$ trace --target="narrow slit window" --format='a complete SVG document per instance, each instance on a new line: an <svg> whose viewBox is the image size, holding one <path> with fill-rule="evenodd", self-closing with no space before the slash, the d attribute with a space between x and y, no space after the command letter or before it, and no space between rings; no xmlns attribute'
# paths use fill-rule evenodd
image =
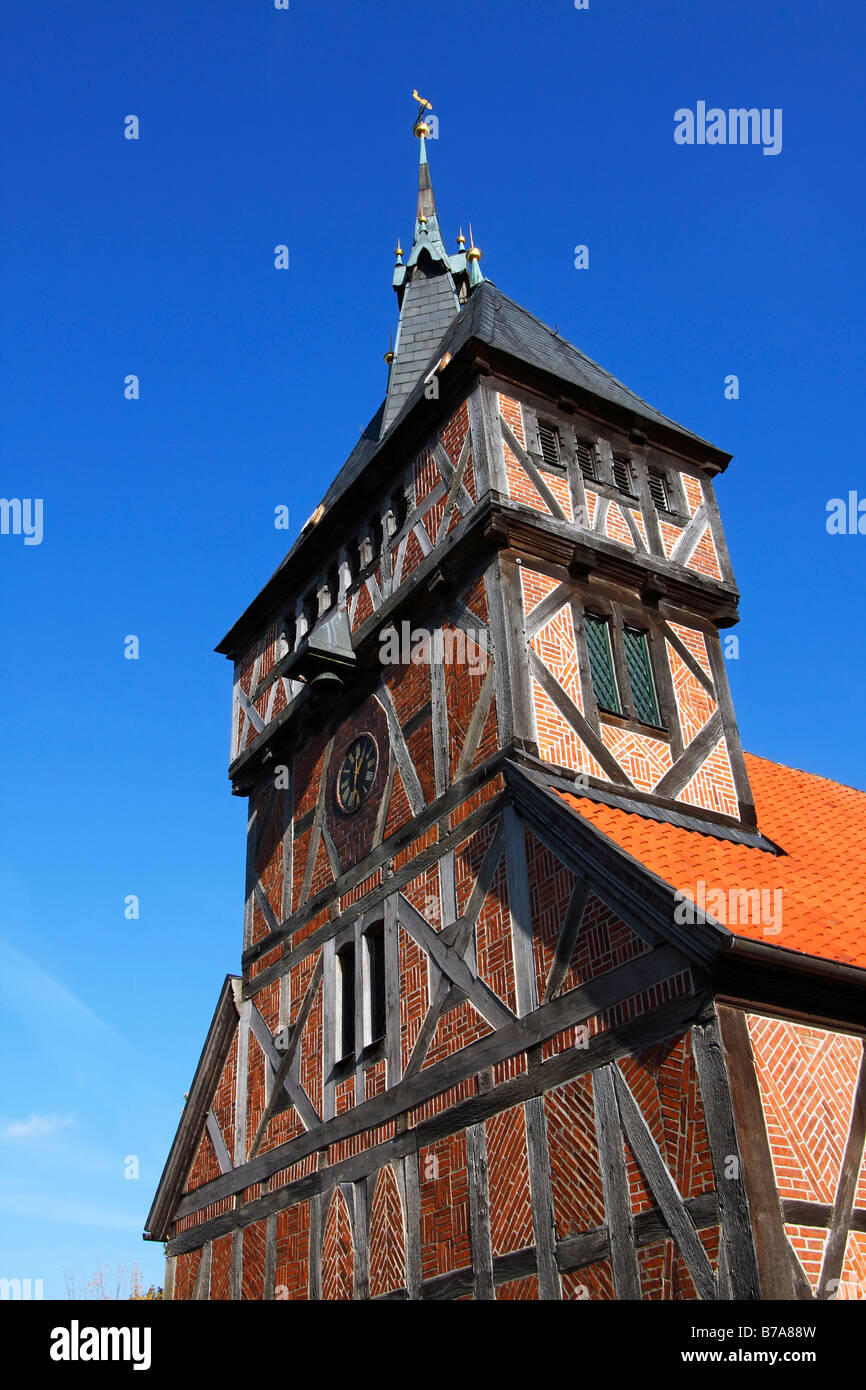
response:
<svg viewBox="0 0 866 1390"><path fill-rule="evenodd" d="M664 473L659 470L650 468L649 473L649 487L653 502L658 510L670 511L667 481Z"/></svg>
<svg viewBox="0 0 866 1390"><path fill-rule="evenodd" d="M333 565L327 572L328 607L332 607L338 602L340 581L339 578L339 569L337 565Z"/></svg>
<svg viewBox="0 0 866 1390"><path fill-rule="evenodd" d="M369 1045L378 1041L386 1035L384 926L383 922L377 922L364 933L366 977L366 1043Z"/></svg>
<svg viewBox="0 0 866 1390"><path fill-rule="evenodd" d="M355 1056L355 945L351 943L343 947L337 954L337 1024L336 1049L338 1061Z"/></svg>
<svg viewBox="0 0 866 1390"><path fill-rule="evenodd" d="M395 532L399 532L402 528L408 516L408 500L404 490L400 490L395 492L391 499L391 509L395 525Z"/></svg>
<svg viewBox="0 0 866 1390"><path fill-rule="evenodd" d="M651 666L647 633L636 628L626 627L623 630L623 641L633 704L637 717L641 722L659 727L660 723L658 701Z"/></svg>
<svg viewBox="0 0 866 1390"><path fill-rule="evenodd" d="M613 455L613 474L615 485L620 492L629 495L633 495L631 464L628 456L618 455Z"/></svg>
<svg viewBox="0 0 866 1390"><path fill-rule="evenodd" d="M594 481L596 478L592 447L584 441L578 440L576 444L576 454L579 467L584 479Z"/></svg>
<svg viewBox="0 0 866 1390"><path fill-rule="evenodd" d="M586 612L584 623L593 687L597 703L601 709L617 714L622 714L622 709L615 675L609 621Z"/></svg>
<svg viewBox="0 0 866 1390"><path fill-rule="evenodd" d="M360 540L355 540L347 547L347 557L349 572L349 581L351 585L359 576L362 565L362 555L361 551L362 543Z"/></svg>
<svg viewBox="0 0 866 1390"><path fill-rule="evenodd" d="M552 426L539 423L538 428L538 435L543 464L548 466L559 467L561 463L561 457L558 431Z"/></svg>
<svg viewBox="0 0 866 1390"><path fill-rule="evenodd" d="M318 591L314 589L308 592L303 601L303 612L306 623L306 632L311 631L318 619Z"/></svg>

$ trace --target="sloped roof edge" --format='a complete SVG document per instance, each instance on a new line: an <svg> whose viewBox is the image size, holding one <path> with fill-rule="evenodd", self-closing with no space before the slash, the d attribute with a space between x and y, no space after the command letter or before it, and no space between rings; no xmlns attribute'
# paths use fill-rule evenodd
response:
<svg viewBox="0 0 866 1390"><path fill-rule="evenodd" d="M408 419L423 396L428 369L449 352L453 360L471 342L478 342L514 360L548 374L602 402L623 410L709 451L722 468L731 456L654 408L523 307L500 292L492 281L486 280L478 285L441 339L396 418L380 437L386 402L382 402L329 487L315 512L324 515L345 497ZM278 580L317 532L317 525L306 524L271 577L217 645L215 651L230 656L244 628L276 591Z"/></svg>
<svg viewBox="0 0 866 1390"><path fill-rule="evenodd" d="M240 1013L241 976L226 975L194 1076L145 1226L144 1238L157 1241L167 1239L169 1225L206 1124L207 1114L235 1033Z"/></svg>

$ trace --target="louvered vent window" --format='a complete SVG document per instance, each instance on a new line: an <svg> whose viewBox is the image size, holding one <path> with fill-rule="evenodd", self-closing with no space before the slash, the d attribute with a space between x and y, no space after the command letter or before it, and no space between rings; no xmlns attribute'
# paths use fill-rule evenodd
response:
<svg viewBox="0 0 866 1390"><path fill-rule="evenodd" d="M576 444L576 454L579 467L584 478L588 480L595 480L595 471L592 447L583 441L578 440Z"/></svg>
<svg viewBox="0 0 866 1390"><path fill-rule="evenodd" d="M664 473L655 469L649 469L649 487L654 504L658 510L670 510L669 505L667 483Z"/></svg>
<svg viewBox="0 0 866 1390"><path fill-rule="evenodd" d="M558 467L561 463L558 431L552 426L539 423L538 430L539 441L543 464L550 466Z"/></svg>
<svg viewBox="0 0 866 1390"><path fill-rule="evenodd" d="M660 723L658 704L649 655L648 639L646 632L634 628L623 627L623 641L633 703L637 717L641 722L659 727Z"/></svg>
<svg viewBox="0 0 866 1390"><path fill-rule="evenodd" d="M609 621L586 612L584 622L593 687L597 703L601 709L617 714L622 713L614 669Z"/></svg>
<svg viewBox="0 0 866 1390"><path fill-rule="evenodd" d="M616 487L622 493L631 495L633 490L630 460L624 455L613 455L613 476Z"/></svg>

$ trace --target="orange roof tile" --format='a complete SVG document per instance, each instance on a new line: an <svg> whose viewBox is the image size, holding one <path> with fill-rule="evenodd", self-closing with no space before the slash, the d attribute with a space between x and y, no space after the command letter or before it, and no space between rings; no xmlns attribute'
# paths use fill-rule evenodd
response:
<svg viewBox="0 0 866 1390"><path fill-rule="evenodd" d="M781 856L650 819L562 791L559 795L597 828L670 885L698 902L701 881L706 895L706 913L738 935L866 969L866 793L819 776L745 754L761 832L786 852ZM733 894L738 890L765 891L761 913L750 913ZM728 909L726 918L715 908Z"/></svg>

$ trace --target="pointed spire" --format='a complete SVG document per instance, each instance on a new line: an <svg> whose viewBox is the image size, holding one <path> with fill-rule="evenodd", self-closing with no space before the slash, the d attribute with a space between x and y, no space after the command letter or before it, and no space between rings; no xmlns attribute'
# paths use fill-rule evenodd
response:
<svg viewBox="0 0 866 1390"><path fill-rule="evenodd" d="M437 213L431 178L426 146L426 138L430 129L426 122L420 121L416 124L415 132L419 139L419 187L416 217L418 221L436 219Z"/></svg>
<svg viewBox="0 0 866 1390"><path fill-rule="evenodd" d="M483 278L477 266L468 267L464 238L456 255L449 255L441 234L429 165L427 143L432 131L425 114L432 110L432 104L415 91L413 97L419 108L412 130L419 143L418 195L413 243L404 263L399 243L393 282L398 298L400 318L389 369L388 389L382 428L384 432L390 427L421 378L436 347L465 301L471 281L468 271L473 270L479 280Z"/></svg>

